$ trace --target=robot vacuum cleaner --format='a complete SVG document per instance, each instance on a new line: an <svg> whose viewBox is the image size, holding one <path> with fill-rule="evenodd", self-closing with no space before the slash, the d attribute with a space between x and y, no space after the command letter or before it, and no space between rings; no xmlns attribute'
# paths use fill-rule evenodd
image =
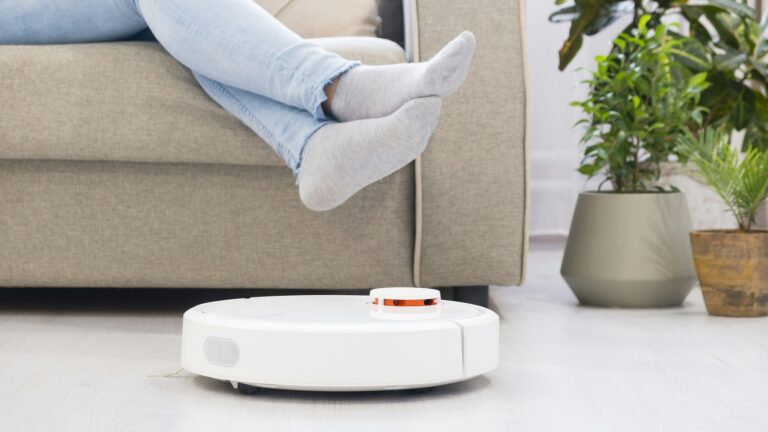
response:
<svg viewBox="0 0 768 432"><path fill-rule="evenodd" d="M181 362L183 368L196 374L230 382L242 393L254 393L259 387L314 391L359 391L392 390L430 387L466 380L493 370L498 366L499 316L488 309L470 304L441 300L439 290L417 288L381 288L370 291L370 296L328 295L283 296L235 299L201 304L185 312L183 319Z"/></svg>

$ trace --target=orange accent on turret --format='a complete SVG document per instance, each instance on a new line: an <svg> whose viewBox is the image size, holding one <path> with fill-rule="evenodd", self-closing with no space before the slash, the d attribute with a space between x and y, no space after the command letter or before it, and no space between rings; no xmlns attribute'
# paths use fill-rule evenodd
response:
<svg viewBox="0 0 768 432"><path fill-rule="evenodd" d="M437 304L437 299L434 298L430 299L403 300L389 299L383 299L383 306L406 306L410 307L417 306L432 306ZM375 305L379 304L379 298L374 298L372 303Z"/></svg>

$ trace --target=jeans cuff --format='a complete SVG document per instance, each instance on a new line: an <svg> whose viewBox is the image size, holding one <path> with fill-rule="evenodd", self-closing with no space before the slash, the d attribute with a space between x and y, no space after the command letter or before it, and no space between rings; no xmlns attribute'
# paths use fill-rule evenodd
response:
<svg viewBox="0 0 768 432"><path fill-rule="evenodd" d="M315 96L313 104L314 109L310 112L316 120L321 121L328 120L322 108L322 104L328 99L325 93L325 87L329 85L337 78L345 73L361 64L359 61L351 61L342 66L330 75L315 92Z"/></svg>

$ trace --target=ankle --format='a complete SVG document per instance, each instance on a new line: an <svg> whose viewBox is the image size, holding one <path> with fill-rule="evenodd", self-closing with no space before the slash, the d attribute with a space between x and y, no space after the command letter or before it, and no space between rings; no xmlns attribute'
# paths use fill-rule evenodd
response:
<svg viewBox="0 0 768 432"><path fill-rule="evenodd" d="M326 100L321 104L321 106L326 116L333 116L332 108L334 99L338 86L341 76L335 78L331 83L325 86L324 91L326 96Z"/></svg>

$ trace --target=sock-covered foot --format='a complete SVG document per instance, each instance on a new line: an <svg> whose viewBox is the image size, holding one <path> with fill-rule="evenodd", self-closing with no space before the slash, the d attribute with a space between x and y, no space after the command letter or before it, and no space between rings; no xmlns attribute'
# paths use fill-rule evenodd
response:
<svg viewBox="0 0 768 432"><path fill-rule="evenodd" d="M364 187L389 175L416 159L425 149L438 120L441 104L440 97L414 99L389 116L343 123L334 123L326 125L313 134L304 149L298 182L301 200L308 208L318 211L330 210L340 205Z"/></svg>
<svg viewBox="0 0 768 432"><path fill-rule="evenodd" d="M427 62L420 63L373 66L362 65L354 68L340 77L336 91L331 104L331 114L341 122L386 116L394 112L410 100L421 97L435 96L446 97L460 87L466 77L475 49L475 36L470 32L464 32L445 46L440 52Z"/></svg>

